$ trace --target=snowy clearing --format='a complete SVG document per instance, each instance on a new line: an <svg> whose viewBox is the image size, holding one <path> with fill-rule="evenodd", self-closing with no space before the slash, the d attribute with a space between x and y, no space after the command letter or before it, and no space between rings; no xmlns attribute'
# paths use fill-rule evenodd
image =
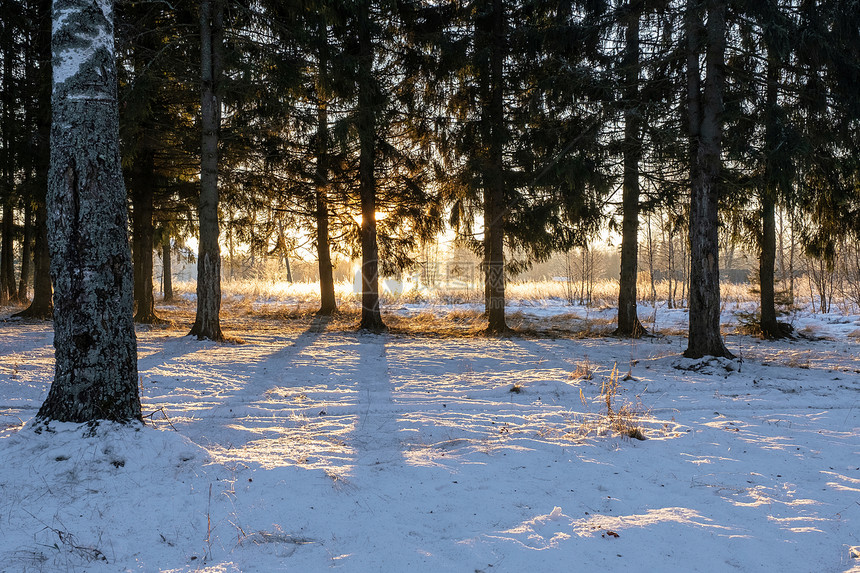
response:
<svg viewBox="0 0 860 573"><path fill-rule="evenodd" d="M686 339L674 334L633 342L600 335L554 337L541 332L541 325L574 329L610 322L613 314L562 305L513 306L511 324L530 329L531 334L493 340L450 329L445 336L395 330L385 335L358 334L336 321L328 325L298 313L225 314L224 331L243 340L240 344L217 344L185 338L190 307L160 308L177 326L138 329L141 390L147 428L56 426L37 435L28 424L40 406L52 377L53 352L50 324L0 321L0 571L408 571L412 572L677 571L860 572L860 316L800 314L794 320L804 339L772 343L730 333L726 343L742 359L693 361L680 358ZM622 380L612 408L629 405L647 441L622 436L608 428L603 387L616 363ZM684 312L663 310L659 321L664 332L683 329ZM391 316L406 325L420 310L401 306ZM452 308L433 309L444 317Z"/></svg>

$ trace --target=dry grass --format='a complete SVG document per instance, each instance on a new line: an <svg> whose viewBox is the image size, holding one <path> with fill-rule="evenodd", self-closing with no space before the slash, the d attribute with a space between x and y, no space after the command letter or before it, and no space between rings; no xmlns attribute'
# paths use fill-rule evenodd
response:
<svg viewBox="0 0 860 573"><path fill-rule="evenodd" d="M383 319L389 327L391 332L404 334L443 337L470 337L477 336L487 327L487 322L482 313L476 310L455 310L442 315L431 312L424 312L406 316L398 314L384 314Z"/></svg>
<svg viewBox="0 0 860 573"><path fill-rule="evenodd" d="M603 405L603 411L596 415L586 413L575 418L576 433L582 437L611 435L616 435L643 440L647 439L642 429L642 421L646 414L638 398L636 403L625 400L619 404L620 376L616 364L609 375L602 380L598 401ZM580 400L587 411L589 407L589 401L580 387ZM582 379L574 372L570 378Z"/></svg>
<svg viewBox="0 0 860 573"><path fill-rule="evenodd" d="M225 300L237 299L248 299L257 303L276 302L289 302L304 307L314 307L319 302L319 282L292 282L259 278L222 279L222 290ZM483 289L481 283L467 288L442 287L435 289L414 289L398 294L382 291L381 298L382 304L426 304L430 305L473 304L483 304ZM510 302L523 301L561 301L573 304L580 304L575 285L564 281L510 281L506 286L506 297ZM611 308L617 304L618 290L618 280L606 279L594 282L590 302L586 305L590 308ZM759 297L747 284L721 283L721 297L724 303L756 303ZM336 295L341 305L359 303L359 296L353 292L353 283L346 281L341 281L335 284ZM196 289L195 281L176 281L173 288L178 296L194 294ZM655 285L658 302L665 302L668 286L667 281L657 281ZM641 280L637 290L642 301L650 302L650 283Z"/></svg>
<svg viewBox="0 0 860 573"><path fill-rule="evenodd" d="M251 302L269 302L288 301L310 306L319 305L319 282L298 282L274 281L263 279L223 279L221 285L222 295L226 301L235 300L247 300ZM196 281L181 281L174 284L174 293L178 296L185 294L194 294L196 290ZM336 296L340 299L349 299L353 297L352 284L343 281L335 284Z"/></svg>
<svg viewBox="0 0 860 573"><path fill-rule="evenodd" d="M582 361L576 363L574 371L567 377L571 380L589 380L593 379L594 369L593 365L591 364L586 356Z"/></svg>
<svg viewBox="0 0 860 573"><path fill-rule="evenodd" d="M398 295L387 292L380 294L384 320L394 332L422 335L445 336L474 336L487 326L481 312L472 309L452 311L451 306L461 304L483 308L483 289L473 286L469 288L414 289ZM263 278L249 279L225 279L222 283L224 317L225 321L260 318L281 321L307 323L319 307L319 282L288 282ZM601 280L593 284L591 303L574 311L547 317L537 317L530 313L517 311L508 314L508 325L521 336L591 338L610 335L615 327L614 312L591 317L589 309L612 309L617 302L618 280ZM509 282L505 293L509 304L523 303L538 306L548 303L579 305L579 299L569 300L574 284L562 281ZM351 282L341 281L335 284L339 313L325 325L330 329L351 329L358 325L361 301ZM192 280L174 283L178 301L171 305L172 312L159 311L160 315L176 323L176 328L184 328L184 311L193 310L193 297L196 286ZM749 285L722 283L723 304L757 303L757 295ZM687 328L675 325L664 327L654 322L658 310L653 315L640 317L649 332L666 336L685 336ZM655 283L659 303L665 303L669 283L662 281ZM640 280L639 296L647 303L650 283ZM402 305L427 306L422 312L407 314L403 312ZM724 334L737 333L733 324Z"/></svg>

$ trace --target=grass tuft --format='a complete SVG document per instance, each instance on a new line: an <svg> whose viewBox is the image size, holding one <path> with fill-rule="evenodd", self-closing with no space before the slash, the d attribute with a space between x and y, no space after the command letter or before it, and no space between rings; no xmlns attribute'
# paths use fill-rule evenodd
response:
<svg viewBox="0 0 860 573"><path fill-rule="evenodd" d="M602 404L604 411L595 416L586 414L580 417L577 429L577 433L584 437L594 434L599 436L609 434L622 436L639 440L646 440L641 421L645 415L641 404L638 400L635 404L628 401L619 402L618 398L621 378L616 363L609 376L603 379L598 399ZM580 400L587 410L590 402L580 388Z"/></svg>

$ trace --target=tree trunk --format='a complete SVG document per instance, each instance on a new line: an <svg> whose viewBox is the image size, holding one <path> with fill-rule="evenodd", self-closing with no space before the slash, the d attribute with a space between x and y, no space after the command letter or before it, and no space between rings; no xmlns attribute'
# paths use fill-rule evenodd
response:
<svg viewBox="0 0 860 573"><path fill-rule="evenodd" d="M153 270L154 230L153 221L154 199L154 156L152 150L141 150L134 159L130 179L132 202L133 255L134 271L134 297L136 304L135 322L146 324L155 324L163 321L154 313Z"/></svg>
<svg viewBox="0 0 860 573"><path fill-rule="evenodd" d="M36 37L36 48L39 65L38 77L39 87L37 97L35 157L35 191L34 195L35 209L35 224L33 298L29 307L14 316L46 320L53 318L53 299L50 264L50 253L47 232L47 213L45 204L48 184L47 177L50 161L51 105L52 83L51 36L51 0L38 0L38 14L39 28Z"/></svg>
<svg viewBox="0 0 860 573"><path fill-rule="evenodd" d="M361 232L362 265L361 269L362 285L362 305L360 329L378 332L387 329L382 320L379 299L379 283L378 274L379 268L376 217L376 183L375 179L376 133L373 86L373 50L370 27L369 0L362 0L359 9L359 109L358 128L360 144L359 173L359 187L362 219Z"/></svg>
<svg viewBox="0 0 860 573"><path fill-rule="evenodd" d="M775 304L775 288L774 284L775 268L776 244L775 219L775 199L771 188L763 191L761 195L762 221L762 241L759 265L761 312L760 324L763 335L769 338L777 338L783 336L777 319Z"/></svg>
<svg viewBox="0 0 860 573"><path fill-rule="evenodd" d="M326 316L333 314L337 308L334 284L333 272L328 233L328 208L325 190L317 186L316 195L316 223L318 263L320 282L320 288L321 302L318 314Z"/></svg>
<svg viewBox="0 0 860 573"><path fill-rule="evenodd" d="M161 248L162 252L162 280L163 302L172 302L174 297L172 282L172 271L171 250L170 235L166 232L164 232Z"/></svg>
<svg viewBox="0 0 860 573"><path fill-rule="evenodd" d="M202 90L201 95L201 162L200 193L198 210L199 226L199 237L196 320L189 334L201 339L209 339L219 341L224 339L220 326L220 306L221 302L220 279L221 260L218 239L219 230L218 213L219 192L218 187L218 143L220 124L220 79L222 67L223 17L224 5L223 0L202 0L200 9Z"/></svg>
<svg viewBox="0 0 860 573"><path fill-rule="evenodd" d="M22 303L28 302L28 295L31 271L33 232L33 211L32 202L28 196L25 201L24 226L23 226L21 263L20 276L18 287L18 300ZM30 184L30 177L28 173L27 179Z"/></svg>
<svg viewBox="0 0 860 573"><path fill-rule="evenodd" d="M625 37L625 53L623 61L625 76L625 98L624 111L625 123L623 161L624 166L622 206L623 210L618 312L618 324L615 335L638 338L646 331L638 319L637 310L639 200L639 163L642 152L641 135L641 116L638 84L639 80L639 33L642 4L640 0L632 0L627 7L629 11Z"/></svg>
<svg viewBox="0 0 860 573"><path fill-rule="evenodd" d="M287 276L286 280L290 284L294 283L291 268L290 261L288 253L287 254L286 250L283 251L284 263Z"/></svg>
<svg viewBox="0 0 860 573"><path fill-rule="evenodd" d="M11 47L3 51L2 66L2 96L0 100L2 104L2 134L0 162L0 201L2 201L2 223L0 223L0 306L17 302L17 293L14 274L13 245L13 204L15 193L15 154L16 142L13 109L15 105L15 90L12 63L15 52ZM13 42L11 25L2 26L4 42Z"/></svg>
<svg viewBox="0 0 860 573"><path fill-rule="evenodd" d="M0 225L0 304L9 304L17 302L17 292L15 282L13 252L13 232L14 228L13 215L13 210L11 204L11 199L7 199L2 208L2 225ZM11 176L7 181L11 184Z"/></svg>
<svg viewBox="0 0 860 573"><path fill-rule="evenodd" d="M487 334L502 334L509 330L506 324L505 313L504 233L505 209L504 143L505 135L503 66L505 57L505 18L502 0L493 0L492 43L489 103L487 112L488 130L491 139L487 143L489 154L484 183L484 235L486 312L488 320Z"/></svg>
<svg viewBox="0 0 860 573"><path fill-rule="evenodd" d="M779 74L779 69L775 58L769 55L767 66L767 79L765 99L765 163L764 186L760 195L762 214L762 235L759 268L761 313L760 324L762 334L769 338L778 338L784 335L777 320L775 304L775 289L776 229L775 210L777 189L775 169L771 154L776 153L779 145L776 121L777 94Z"/></svg>
<svg viewBox="0 0 860 573"><path fill-rule="evenodd" d="M707 0L708 16L705 34L707 50L705 84L703 94L699 90L698 40L702 33L700 0L688 0L687 15L687 30L690 51L688 55L688 101L691 148L691 194L689 230L691 263L688 347L683 356L694 358L705 356L733 357L725 346L720 333L720 292L718 260L718 202L720 190L722 118L726 35L726 0Z"/></svg>
<svg viewBox="0 0 860 573"><path fill-rule="evenodd" d="M337 309L334 286L333 269L330 252L329 221L327 191L329 168L328 94L326 81L328 72L328 48L327 27L321 17L319 27L319 51L317 97L317 154L315 190L316 212L316 240L320 285L320 307L318 314L324 316L331 316Z"/></svg>
<svg viewBox="0 0 860 573"><path fill-rule="evenodd" d="M133 280L127 230L126 194L120 166L112 1L67 0L54 11L54 60L65 64L54 70L53 109L48 199L48 230L51 252L51 273L55 284L54 307L55 376L47 398L37 414L37 421L81 422L99 420L126 422L142 419L138 390L136 341L133 320Z"/></svg>

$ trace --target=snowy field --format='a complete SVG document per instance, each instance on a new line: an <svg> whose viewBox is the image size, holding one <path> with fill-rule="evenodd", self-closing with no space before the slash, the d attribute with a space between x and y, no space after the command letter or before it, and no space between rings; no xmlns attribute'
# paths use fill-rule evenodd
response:
<svg viewBox="0 0 860 573"><path fill-rule="evenodd" d="M658 310L657 337L635 342L604 336L614 314L556 303L512 305L510 323L525 330L525 335L496 339L471 336L468 308L401 306L388 311L400 327L385 335L356 334L345 319L327 324L267 307L226 310L224 330L242 343L220 345L184 337L193 315L191 305L159 309L175 326L138 329L140 383L147 426L141 429L56 425L37 435L28 424L46 395L52 375L51 325L0 321L0 572L204 571L209 572L446 572L701 571L860 572L860 316L796 314L792 319L800 337L775 343L735 334L736 318L726 311L726 342L739 359L690 361L679 357L685 347L683 311ZM616 364L621 380L612 411L625 411L647 439L625 437L612 430L602 389ZM441 324L466 324L434 336L434 315Z"/></svg>

